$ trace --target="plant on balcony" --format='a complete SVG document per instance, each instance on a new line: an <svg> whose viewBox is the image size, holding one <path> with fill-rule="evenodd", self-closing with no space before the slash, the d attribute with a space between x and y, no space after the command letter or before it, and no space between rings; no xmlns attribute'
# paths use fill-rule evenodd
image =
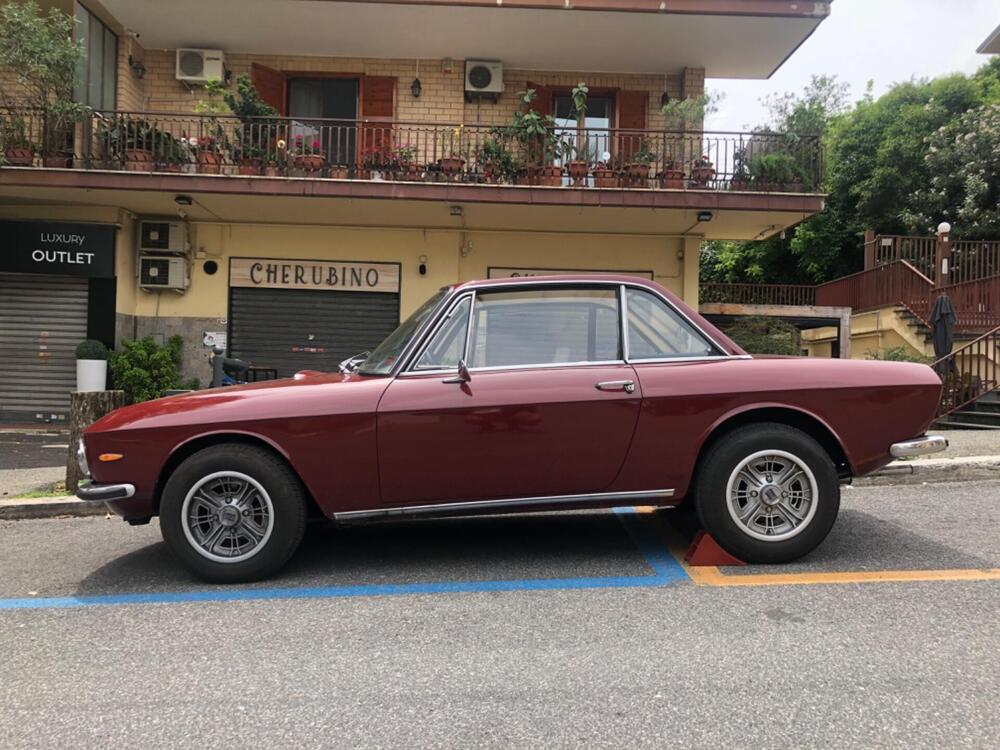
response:
<svg viewBox="0 0 1000 750"><path fill-rule="evenodd" d="M236 77L235 92L228 90L223 93L223 99L228 108L241 124L235 131L230 154L237 167L238 173L248 175L259 174L264 160L276 137L278 126L278 111L263 100L248 74L241 74Z"/></svg>
<svg viewBox="0 0 1000 750"><path fill-rule="evenodd" d="M109 126L102 120L99 132L99 142L106 144L110 158L123 165L126 171L149 171L153 169L155 160L154 145L159 145L161 137L152 125L144 119L136 119L123 115L114 119Z"/></svg>
<svg viewBox="0 0 1000 750"><path fill-rule="evenodd" d="M585 128L587 105L587 99L589 92L589 88L582 80L571 90L571 100L575 111L577 124L576 143L566 144L570 147L567 151L566 169L575 187L584 184L590 170L589 140Z"/></svg>
<svg viewBox="0 0 1000 750"><path fill-rule="evenodd" d="M416 162L417 151L416 147L410 146L398 146L393 151L390 158L392 176L402 181L416 181L420 179L421 173Z"/></svg>
<svg viewBox="0 0 1000 750"><path fill-rule="evenodd" d="M503 130L511 142L517 143L522 154L529 183L547 186L561 186L562 168L552 163L559 154L559 140L555 132L555 120L549 115L541 115L531 106L537 94L533 88L519 93L522 100L522 109L514 113L511 124Z"/></svg>
<svg viewBox="0 0 1000 750"><path fill-rule="evenodd" d="M187 140L194 151L199 172L207 174L220 174L225 156L232 149L220 117L228 112L228 108L222 98L225 92L224 84L219 79L210 79L204 86L205 98L199 101L194 108L195 112L204 116L199 124L199 134Z"/></svg>
<svg viewBox="0 0 1000 750"><path fill-rule="evenodd" d="M155 159L156 165L155 170L170 172L181 172L184 166L191 162L191 151L188 143L182 138L175 137L170 133L161 131L157 142Z"/></svg>
<svg viewBox="0 0 1000 750"><path fill-rule="evenodd" d="M710 181L714 178L716 171L713 164L707 155L703 155L692 161L690 172L692 181L699 187L706 187Z"/></svg>
<svg viewBox="0 0 1000 750"><path fill-rule="evenodd" d="M482 142L475 154L477 169L487 183L514 182L519 169L518 161L509 146L502 128L495 128Z"/></svg>
<svg viewBox="0 0 1000 750"><path fill-rule="evenodd" d="M459 174L469 158L469 145L466 139L463 125L459 125L451 130L443 147L443 155L438 161L438 166L448 180L452 180Z"/></svg>
<svg viewBox="0 0 1000 750"><path fill-rule="evenodd" d="M792 155L784 153L771 153L757 156L752 159L747 167L755 189L768 192L803 192L805 188L806 177L805 172Z"/></svg>
<svg viewBox="0 0 1000 750"><path fill-rule="evenodd" d="M653 151L648 138L640 138L636 147L628 157L625 174L629 186L638 187L647 187L651 164L656 160L656 155Z"/></svg>
<svg viewBox="0 0 1000 750"><path fill-rule="evenodd" d="M74 126L89 114L89 108L73 100L76 72L83 53L83 42L73 40L73 20L57 8L50 8L47 14L43 14L34 0L21 3L9 2L0 7L0 69L9 79L0 88L0 103L3 107L3 155L7 162L27 166L32 164L36 147L40 146L44 165L52 167L72 167L73 152L72 143ZM34 144L28 137L33 119L37 123L41 138L41 144Z"/></svg>
<svg viewBox="0 0 1000 750"><path fill-rule="evenodd" d="M291 150L291 154L294 166L308 173L314 173L320 171L325 164L326 156L320 140L315 138L308 138L300 134L295 137Z"/></svg>

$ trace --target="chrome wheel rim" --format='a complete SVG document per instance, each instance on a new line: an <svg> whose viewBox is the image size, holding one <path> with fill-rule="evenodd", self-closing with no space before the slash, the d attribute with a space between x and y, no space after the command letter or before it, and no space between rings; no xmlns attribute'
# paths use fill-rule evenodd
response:
<svg viewBox="0 0 1000 750"><path fill-rule="evenodd" d="M251 558L266 546L274 527L274 508L268 493L258 481L242 472L222 471L207 475L194 484L187 494L181 509L181 521L185 537L194 550L209 560L228 564L242 562Z"/></svg>
<svg viewBox="0 0 1000 750"><path fill-rule="evenodd" d="M769 542L782 541L796 536L808 526L815 514L818 502L818 489L815 477L806 463L791 453L778 450L765 450L753 454L739 462L729 477L726 490L728 511L733 520L742 532L756 539Z"/></svg>

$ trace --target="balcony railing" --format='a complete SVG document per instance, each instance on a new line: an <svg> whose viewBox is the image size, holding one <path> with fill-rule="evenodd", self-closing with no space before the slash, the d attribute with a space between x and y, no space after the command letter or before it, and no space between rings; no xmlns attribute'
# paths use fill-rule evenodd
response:
<svg viewBox="0 0 1000 750"><path fill-rule="evenodd" d="M811 306L815 304L816 287L808 285L757 284L736 283L708 283L700 285L700 303L726 303L730 304Z"/></svg>
<svg viewBox="0 0 1000 750"><path fill-rule="evenodd" d="M915 236L878 235L872 241L874 246L871 253L866 253L869 262L877 266L888 264L899 260L905 260L930 279L936 280L936 264L938 242L937 237ZM949 280L952 285L1000 274L1000 241L966 240L950 241Z"/></svg>
<svg viewBox="0 0 1000 750"><path fill-rule="evenodd" d="M417 181L560 187L619 188L815 193L823 178L823 153L819 140L775 134L584 128L571 124L528 135L504 125L455 125L442 123L304 118L261 118L243 121L231 116L137 112L94 112L81 124L57 133L41 115L0 113L0 124L13 125L2 132L21 132L21 137L4 142L8 165L190 174L298 177L321 179ZM760 169L760 164L772 164L770 171Z"/></svg>

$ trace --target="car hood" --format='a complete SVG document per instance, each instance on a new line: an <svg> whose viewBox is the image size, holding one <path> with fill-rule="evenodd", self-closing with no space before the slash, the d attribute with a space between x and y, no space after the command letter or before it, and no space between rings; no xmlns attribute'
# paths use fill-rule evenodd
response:
<svg viewBox="0 0 1000 750"><path fill-rule="evenodd" d="M149 401L117 409L94 423L87 431L166 427L214 422L239 422L374 410L381 393L389 383L390 378L305 371L289 378L242 385L208 389Z"/></svg>

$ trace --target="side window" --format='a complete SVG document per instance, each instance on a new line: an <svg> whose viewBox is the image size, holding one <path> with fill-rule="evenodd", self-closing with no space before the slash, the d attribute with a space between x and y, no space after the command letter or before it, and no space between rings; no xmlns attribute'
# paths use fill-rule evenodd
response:
<svg viewBox="0 0 1000 750"><path fill-rule="evenodd" d="M468 365L479 368L569 363L614 361L621 358L620 331L616 290L596 288L543 288L529 291L481 293L477 295L474 311L471 352Z"/></svg>
<svg viewBox="0 0 1000 750"><path fill-rule="evenodd" d="M469 315L472 298L467 296L457 303L451 310L447 318L440 326L417 361L414 369L419 370L456 368L460 359L464 356L467 336Z"/></svg>
<svg viewBox="0 0 1000 750"><path fill-rule="evenodd" d="M684 319L660 298L648 292L629 288L626 293L628 320L628 344L630 360L713 356L721 353Z"/></svg>

